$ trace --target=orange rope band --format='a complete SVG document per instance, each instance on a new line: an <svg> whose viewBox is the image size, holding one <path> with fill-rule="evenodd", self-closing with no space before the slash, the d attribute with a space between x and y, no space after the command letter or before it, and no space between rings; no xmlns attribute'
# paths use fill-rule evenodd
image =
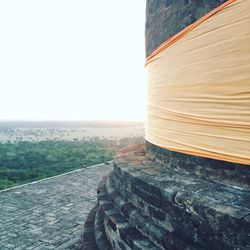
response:
<svg viewBox="0 0 250 250"><path fill-rule="evenodd" d="M188 26L173 36L169 38L165 41L150 54L146 59L146 65L151 61L154 56L158 54L165 49L177 41L186 34L188 33L196 27L212 16L220 11L228 5L237 0L228 0L211 11L207 14Z"/></svg>

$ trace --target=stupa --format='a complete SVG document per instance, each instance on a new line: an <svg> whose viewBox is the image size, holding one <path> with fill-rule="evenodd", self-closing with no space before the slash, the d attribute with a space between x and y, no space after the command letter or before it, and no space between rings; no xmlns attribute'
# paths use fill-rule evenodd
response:
<svg viewBox="0 0 250 250"><path fill-rule="evenodd" d="M148 76L148 114L146 124L146 145L139 145L122 150L113 162L114 170L99 185L97 190L98 204L90 213L86 222L80 249L116 249L123 250L131 249L152 250L163 249L250 249L250 77L250 0L244 0L147 0L146 19L146 61L145 66Z"/></svg>

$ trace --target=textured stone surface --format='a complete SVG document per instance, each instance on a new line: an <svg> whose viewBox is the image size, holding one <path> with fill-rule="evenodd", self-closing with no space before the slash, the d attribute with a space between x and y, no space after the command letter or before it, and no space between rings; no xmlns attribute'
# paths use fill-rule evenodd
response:
<svg viewBox="0 0 250 250"><path fill-rule="evenodd" d="M95 232L94 223L97 210L97 205L94 205L96 206L92 208L87 217L84 224L84 229L82 237L75 249L87 250L96 250L97 248L97 246L95 238Z"/></svg>
<svg viewBox="0 0 250 250"><path fill-rule="evenodd" d="M102 164L96 166L76 171L70 173L12 189L0 192L0 249L13 249L18 250L25 249L74 249L80 239L83 228L84 221L92 207L96 204L96 190L98 182L102 176L111 170L111 166Z"/></svg>
<svg viewBox="0 0 250 250"><path fill-rule="evenodd" d="M145 152L144 145L139 145L122 150L119 156L114 159L114 171L102 179L97 188L98 203L95 209L92 209L85 223L84 238L78 245L81 250L98 250L103 249L130 250L134 249L141 250L173 249L186 250L221 249L237 249L241 250L250 249L250 193L249 189L222 184L217 181L209 180L196 176L182 168L167 167L160 161L153 161Z"/></svg>
<svg viewBox="0 0 250 250"><path fill-rule="evenodd" d="M97 246L98 249L107 250L111 250L112 248L110 244L107 239L105 232L103 220L104 220L103 215L99 210L98 210L96 214L94 226L95 236L95 238Z"/></svg>
<svg viewBox="0 0 250 250"><path fill-rule="evenodd" d="M152 51L168 38L172 36L210 11L225 1L226 0L156 0L147 0L146 17L147 15L146 26L146 52L147 56L151 54Z"/></svg>
<svg viewBox="0 0 250 250"><path fill-rule="evenodd" d="M92 209L89 213L86 220L85 221L82 235L80 240L75 250L96 250L100 249L105 250L112 250L112 248L109 241L108 241L104 227L104 219L103 212L108 209L100 209L102 205L101 205L99 201ZM102 199L104 205L106 203L111 203L108 201L104 202L107 197L105 193L105 183L107 179L110 174L104 176L101 180L98 185L97 191L98 195L98 200ZM112 206L112 205L108 208L111 209Z"/></svg>
<svg viewBox="0 0 250 250"><path fill-rule="evenodd" d="M124 215L121 211L121 206L126 204L126 202L113 188L110 184L111 180L110 176L104 184L104 188L102 190L103 195L98 195L99 212L103 214L104 231L113 249L120 250L129 250L133 249L138 250L157 250L161 248L159 248L140 232L134 223L129 220L129 216ZM98 243L98 239L96 236L96 240ZM99 247L98 249L103 249Z"/></svg>
<svg viewBox="0 0 250 250"><path fill-rule="evenodd" d="M248 165L239 164L206 158L202 157L194 156L176 152L161 148L149 142L146 142L146 149L148 157L152 160L163 166L161 167L172 169L176 171L183 171L199 178L204 178L210 180L215 180L225 184L242 188L250 189L250 166Z"/></svg>
<svg viewBox="0 0 250 250"><path fill-rule="evenodd" d="M220 183L211 180L207 180L198 177L180 168L167 168L162 165L147 158L141 151L135 152L132 151L114 160L114 180L115 186L114 190L108 192L110 197L118 204L118 197L111 194L119 193L123 198L131 203L125 211L128 216L129 221L133 221L143 234L153 237L151 240L166 249L249 249L250 235L250 223L249 219L250 213L250 190ZM124 206L122 203L119 210ZM137 210L133 212L133 207Z"/></svg>

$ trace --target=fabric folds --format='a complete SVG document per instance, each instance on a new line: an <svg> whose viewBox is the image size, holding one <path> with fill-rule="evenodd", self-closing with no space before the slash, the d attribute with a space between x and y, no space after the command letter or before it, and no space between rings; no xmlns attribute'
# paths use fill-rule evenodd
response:
<svg viewBox="0 0 250 250"><path fill-rule="evenodd" d="M146 140L160 147L183 153L249 165L250 161L250 0L230 1L204 20L191 28L183 35L180 31L181 36L168 46L149 57L146 64L146 68L148 75L148 115L146 125Z"/></svg>

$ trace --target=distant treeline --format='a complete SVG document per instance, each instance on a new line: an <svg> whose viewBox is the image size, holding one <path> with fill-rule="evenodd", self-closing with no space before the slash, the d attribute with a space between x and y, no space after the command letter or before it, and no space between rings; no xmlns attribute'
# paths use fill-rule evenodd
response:
<svg viewBox="0 0 250 250"><path fill-rule="evenodd" d="M81 128L88 127L98 128L125 127L144 126L144 122L142 121L0 121L0 129L17 128L49 128L54 127L75 128Z"/></svg>
<svg viewBox="0 0 250 250"><path fill-rule="evenodd" d="M115 153L120 149L128 145L142 143L143 139L140 137L136 138L125 138L118 140L112 140L95 138L85 141L50 141L30 142L0 143L0 190L17 185L53 176L77 169L101 163L110 161Z"/></svg>

